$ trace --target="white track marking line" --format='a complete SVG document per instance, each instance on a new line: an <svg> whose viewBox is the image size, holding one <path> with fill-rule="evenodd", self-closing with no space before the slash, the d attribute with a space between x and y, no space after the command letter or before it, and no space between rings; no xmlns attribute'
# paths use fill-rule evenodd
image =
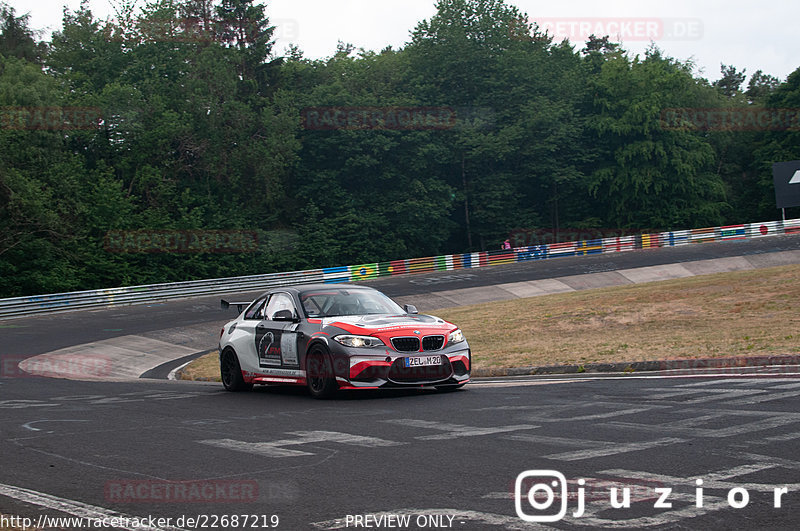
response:
<svg viewBox="0 0 800 531"><path fill-rule="evenodd" d="M599 505L589 503L583 516L578 518L571 517L569 512L564 521L570 524L608 529L620 528L627 529L639 529L667 525L674 526L677 521L690 520L706 514L730 508L726 500L708 495L704 496L704 504L702 508L698 508L692 503L696 498L689 494L672 492L669 497L669 501L687 502L683 508L679 508L667 510L661 514L623 519L609 519L595 516L597 512L608 509L608 505L603 504ZM621 514L624 514L625 509L621 509Z"/></svg>
<svg viewBox="0 0 800 531"><path fill-rule="evenodd" d="M514 381L500 381L478 382L471 382L467 385L471 387L485 387L489 388L496 387L509 387L524 386L545 385L560 384L575 383L581 381L576 379L577 380L536 380Z"/></svg>
<svg viewBox="0 0 800 531"><path fill-rule="evenodd" d="M660 393L648 394L647 398L651 400L668 400L679 397L685 397L695 395L701 395L690 400L682 401L682 403L701 403L731 399L737 399L746 396L766 393L768 391L761 389L730 389L726 388L716 389L685 389L685 388L670 390L663 388L652 388L647 390L652 392L661 391Z"/></svg>
<svg viewBox="0 0 800 531"><path fill-rule="evenodd" d="M800 432L795 432L793 433L783 434L764 438L759 441L753 441L753 444L766 444L776 442L785 442L790 441L796 439L800 439Z"/></svg>
<svg viewBox="0 0 800 531"><path fill-rule="evenodd" d="M800 388L800 383L792 383L790 384L786 384L773 386L770 388L771 390L776 389L796 389Z"/></svg>
<svg viewBox="0 0 800 531"><path fill-rule="evenodd" d="M719 438L739 436L749 433L762 431L797 423L798 418L790 418L774 416L747 423L717 429L711 428L696 428L691 426L697 423L696 418L670 423L669 426L663 425L648 425L614 421L603 423L607 426L628 429L661 433L666 429L677 435L705 438ZM728 415L736 416L738 412L727 412ZM718 414L717 419L722 416Z"/></svg>
<svg viewBox="0 0 800 531"><path fill-rule="evenodd" d="M535 422L561 422L594 421L604 419L613 418L621 416L629 416L635 414L654 410L655 409L668 409L673 406L648 406L646 407L637 407L587 415L582 415L571 417L561 415L556 418L546 418L542 415L527 415L526 418ZM599 402L593 404L593 407L604 404ZM573 407L561 409L564 410L573 409ZM614 404L608 404L613 408Z"/></svg>
<svg viewBox="0 0 800 531"><path fill-rule="evenodd" d="M753 491L772 493L775 487L787 487L790 492L796 492L800 487L800 483L766 484L762 483L729 481L738 477L778 467L781 465L766 463L744 465L727 470L690 477L679 477L661 474L620 469L602 470L598 474L610 475L636 480L636 479L653 482L659 482L667 486L675 488L683 488L687 490L695 488L695 480L700 476L703 480L703 487L707 489L722 489L727 490L738 487Z"/></svg>
<svg viewBox="0 0 800 531"><path fill-rule="evenodd" d="M443 431L447 433L421 436L414 437L418 440L449 440L464 437L490 435L515 431L539 428L539 425L524 424L493 427L477 427L414 419L392 419L383 422L392 424Z"/></svg>
<svg viewBox="0 0 800 531"><path fill-rule="evenodd" d="M553 460L568 461L573 461L598 458L599 457L614 456L619 454L639 451L669 445L682 443L687 441L686 439L674 438L662 438L652 441L630 443L614 443L605 448L586 449L579 452L567 452L545 455L544 458Z"/></svg>
<svg viewBox="0 0 800 531"><path fill-rule="evenodd" d="M176 381L177 379L177 373L195 360L191 360L175 368L169 372L167 379L169 380Z"/></svg>
<svg viewBox="0 0 800 531"><path fill-rule="evenodd" d="M796 366L792 366L796 372L758 372L754 371L742 373L715 373L681 374L667 374L655 375L633 374L621 376L584 376L569 378L557 378L559 379L536 377L510 377L506 379L499 379L485 380L481 378L475 378L467 386L474 387L519 386L532 385L545 383L572 383L588 381L630 380L653 379L657 380L678 379L713 379L713 381L705 382L699 382L698 385L715 385L724 382L742 382L746 379L757 380L774 380L775 382L785 380L789 377L795 379L800 376ZM764 367L753 367L760 371L770 368L783 368L787 366L768 366ZM683 385L679 387L687 387Z"/></svg>
<svg viewBox="0 0 800 531"><path fill-rule="evenodd" d="M147 519L128 515L100 507L43 493L0 483L0 495L52 510L82 518L97 520L110 519L115 519L132 521L136 520L140 522ZM141 526L129 526L117 527L129 531L182 531L181 528L171 527L159 528L145 525Z"/></svg>
<svg viewBox="0 0 800 531"><path fill-rule="evenodd" d="M23 428L32 431L43 431L42 428L38 428L33 426L33 424L44 422L92 422L84 419L42 419L28 422L22 425ZM52 431L45 431L44 433L50 434L55 433Z"/></svg>
<svg viewBox="0 0 800 531"><path fill-rule="evenodd" d="M742 380L738 378L737 379L727 378L725 379L717 379L709 381L689 383L675 386L677 388L686 388L707 386L725 384L745 384L749 382L742 382Z"/></svg>
<svg viewBox="0 0 800 531"><path fill-rule="evenodd" d="M740 398L726 403L726 405L748 405L784 399L791 398L795 398L800 395L800 391L788 391L780 393L770 393L766 390L761 393L768 393L761 396L756 396L745 398Z"/></svg>
<svg viewBox="0 0 800 531"><path fill-rule="evenodd" d="M564 461L573 461L597 458L644 450L657 447L685 442L687 439L673 438L662 438L651 441L625 443L610 441L601 441L559 437L541 436L533 434L517 434L502 437L503 439L565 447L573 447L577 450L555 453L541 456L541 458Z"/></svg>
<svg viewBox="0 0 800 531"><path fill-rule="evenodd" d="M267 457L295 457L316 455L314 453L286 448L288 446L328 442L372 448L379 447L398 446L406 443L396 442L377 438L338 432L322 431L301 431L286 433L293 438L267 442L251 442L228 439L211 439L198 441L199 443L215 447L255 454Z"/></svg>

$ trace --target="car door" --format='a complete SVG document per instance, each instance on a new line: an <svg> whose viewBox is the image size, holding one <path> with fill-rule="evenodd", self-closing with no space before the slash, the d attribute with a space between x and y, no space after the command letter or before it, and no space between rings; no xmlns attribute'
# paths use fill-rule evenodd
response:
<svg viewBox="0 0 800 531"><path fill-rule="evenodd" d="M293 299L289 293L283 292L276 292L271 294L263 312L263 318L256 327L255 340L255 350L257 354L259 368L262 373L271 369L299 369L298 346L298 322L273 319L276 313L287 310L295 317L299 315Z"/></svg>
<svg viewBox="0 0 800 531"><path fill-rule="evenodd" d="M235 347L238 354L241 369L248 372L257 372L259 365L258 360L258 356L253 344L253 338L257 332L257 327L260 322L264 320L264 313L268 297L266 295L256 300L246 309L243 318L237 325L237 338L235 342Z"/></svg>

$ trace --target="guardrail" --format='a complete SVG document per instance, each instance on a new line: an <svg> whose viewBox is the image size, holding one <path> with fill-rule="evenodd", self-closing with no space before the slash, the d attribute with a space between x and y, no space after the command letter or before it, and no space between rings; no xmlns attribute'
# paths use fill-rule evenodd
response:
<svg viewBox="0 0 800 531"><path fill-rule="evenodd" d="M135 286L63 293L0 299L0 319L48 312L95 308L111 306L149 303L169 299L209 295L217 293L256 291L276 286L323 281L321 269L312 270L204 280Z"/></svg>
<svg viewBox="0 0 800 531"><path fill-rule="evenodd" d="M43 313L136 304L150 303L169 299L225 293L265 290L276 286L318 282L331 283L352 282L390 276L476 268L530 260L609 253L719 241L737 240L800 233L800 219L674 231L519 247L509 250L443 255L300 271L194 281L157 284L0 299L0 319Z"/></svg>

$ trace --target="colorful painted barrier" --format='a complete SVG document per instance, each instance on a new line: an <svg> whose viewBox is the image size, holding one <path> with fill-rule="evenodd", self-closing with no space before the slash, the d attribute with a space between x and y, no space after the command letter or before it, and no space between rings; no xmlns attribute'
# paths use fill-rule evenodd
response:
<svg viewBox="0 0 800 531"><path fill-rule="evenodd" d="M587 240L546 244L518 247L512 250L502 250L483 252L445 255L322 269L325 283L349 282L412 273L424 273L491 266L526 261L571 256L583 256L604 253L626 252L635 250L670 247L711 242L730 241L788 234L800 234L800 219L785 220L653 233Z"/></svg>

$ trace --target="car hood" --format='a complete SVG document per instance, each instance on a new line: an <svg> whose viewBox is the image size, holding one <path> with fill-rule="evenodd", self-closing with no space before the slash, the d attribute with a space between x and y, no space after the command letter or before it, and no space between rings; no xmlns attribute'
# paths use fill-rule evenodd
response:
<svg viewBox="0 0 800 531"><path fill-rule="evenodd" d="M434 330L441 332L455 328L455 326L437 317L423 314L369 314L371 315L347 316L335 316L322 319L323 326L332 326L344 329L351 333L363 333L384 332L395 330L421 328L427 331Z"/></svg>

